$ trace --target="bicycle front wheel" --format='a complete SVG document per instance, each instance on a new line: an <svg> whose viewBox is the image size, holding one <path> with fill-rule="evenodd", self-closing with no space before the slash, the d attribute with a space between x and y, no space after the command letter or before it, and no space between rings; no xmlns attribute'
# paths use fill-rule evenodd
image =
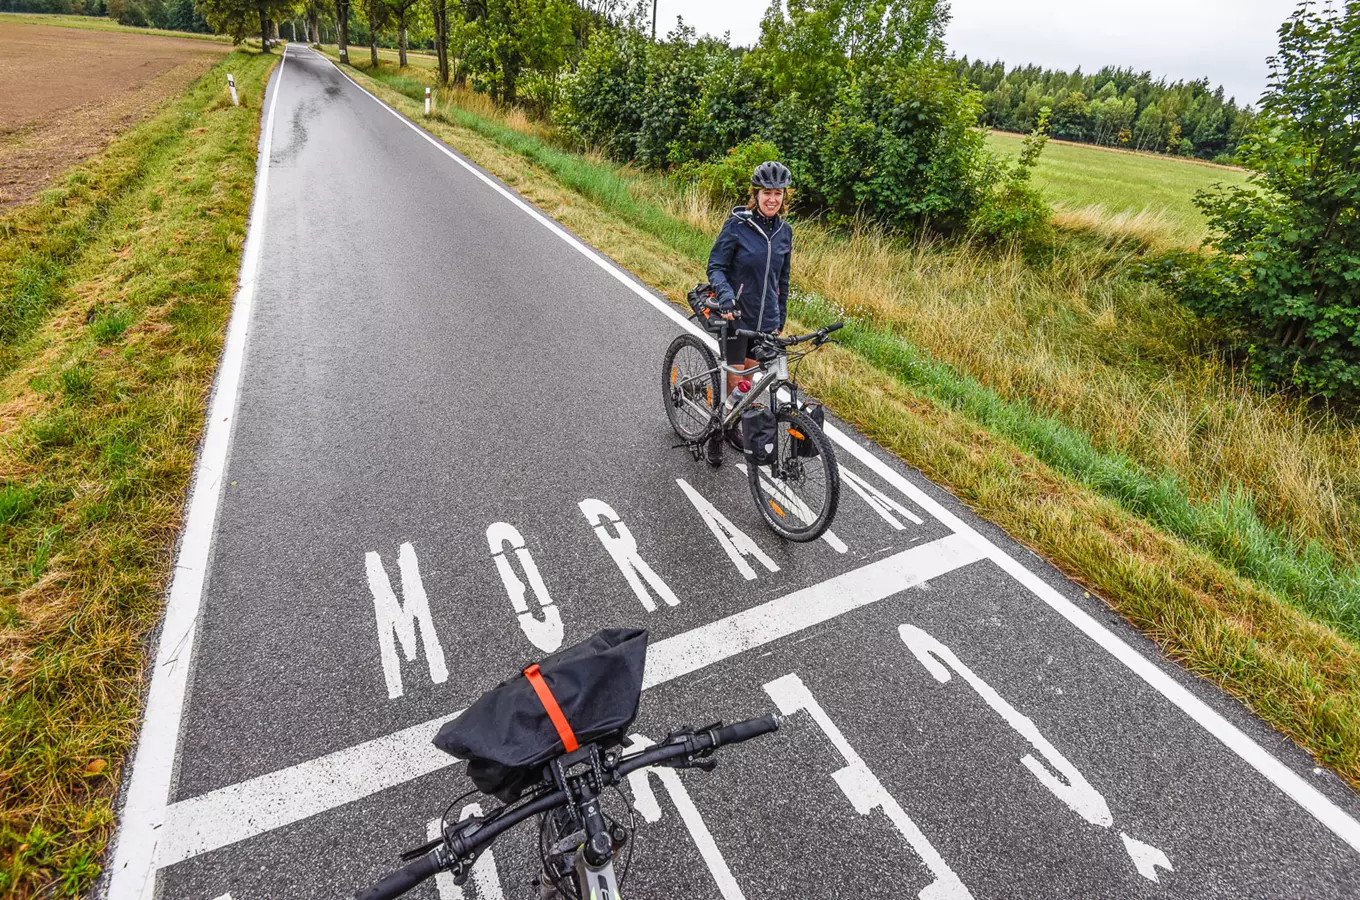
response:
<svg viewBox="0 0 1360 900"><path fill-rule="evenodd" d="M662 392L667 416L677 435L683 440L690 442L697 441L705 436L712 422L716 410L723 400L720 387L718 363L712 352L705 344L692 334L682 334L673 341L666 352L664 360Z"/></svg>
<svg viewBox="0 0 1360 900"><path fill-rule="evenodd" d="M748 482L755 502L768 526L785 539L796 542L808 542L819 538L830 526L837 508L839 496L839 470L831 443L815 422L800 412L785 408L776 414L776 457L766 466L748 465ZM816 450L815 455L806 455L805 448L809 445Z"/></svg>

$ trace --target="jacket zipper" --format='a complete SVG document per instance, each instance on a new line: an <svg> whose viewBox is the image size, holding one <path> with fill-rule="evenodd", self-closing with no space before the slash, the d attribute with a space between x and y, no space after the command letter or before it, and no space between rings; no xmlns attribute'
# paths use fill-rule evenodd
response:
<svg viewBox="0 0 1360 900"><path fill-rule="evenodd" d="M748 223L760 233L767 241L767 256L762 287L762 299L758 319L757 328L763 327L763 313L767 297L768 279L772 253L772 235L767 235L753 220L747 219ZM785 224L782 220L773 235L777 235Z"/></svg>

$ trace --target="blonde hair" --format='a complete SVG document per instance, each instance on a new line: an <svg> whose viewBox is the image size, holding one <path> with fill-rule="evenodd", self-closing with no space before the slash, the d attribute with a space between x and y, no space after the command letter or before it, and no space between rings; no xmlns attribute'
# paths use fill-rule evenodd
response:
<svg viewBox="0 0 1360 900"><path fill-rule="evenodd" d="M756 211L758 206L758 197L759 191L763 189L753 185L751 185L746 209ZM789 206L792 195L792 188L783 188L783 196L780 209L777 214L782 214L786 212Z"/></svg>

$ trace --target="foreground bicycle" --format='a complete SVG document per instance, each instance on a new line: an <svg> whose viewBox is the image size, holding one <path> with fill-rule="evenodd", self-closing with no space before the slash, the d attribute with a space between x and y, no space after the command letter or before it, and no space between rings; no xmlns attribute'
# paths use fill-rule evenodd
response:
<svg viewBox="0 0 1360 900"><path fill-rule="evenodd" d="M453 873L455 884L463 885L478 857L503 833L532 817L539 818L540 896L544 900L618 900L631 860L631 848L619 875L613 864L633 833L631 805L628 827L607 813L602 803L612 787L627 806L619 784L630 773L651 766L713 770L717 761L710 758L718 748L777 731L780 720L773 713L725 726L720 723L675 731L657 745L625 756L617 748L636 715L641 692L647 632L639 629L607 629L572 647L561 650L491 690L440 731L434 744L468 762L468 774L481 792L493 795L507 804L485 814L450 823L449 812L476 789L450 803L441 821L441 836L402 855L408 863L359 896L359 900L391 900L444 870Z"/></svg>
<svg viewBox="0 0 1360 900"><path fill-rule="evenodd" d="M689 294L694 319L722 343L729 334L752 339L751 358L759 362L754 368L738 368L719 360L704 342L689 332L676 338L665 353L662 392L670 425L696 459L702 458L705 443L718 431L746 455L749 488L766 524L780 536L799 543L815 540L831 526L839 499L839 468L830 443L820 427L821 406L807 400L790 374L790 365L819 350L844 323L838 322L817 331L794 337L783 337L742 329L718 315L723 310L703 284ZM724 401L727 374L753 378L750 388L728 410ZM736 440L738 424L742 438Z"/></svg>

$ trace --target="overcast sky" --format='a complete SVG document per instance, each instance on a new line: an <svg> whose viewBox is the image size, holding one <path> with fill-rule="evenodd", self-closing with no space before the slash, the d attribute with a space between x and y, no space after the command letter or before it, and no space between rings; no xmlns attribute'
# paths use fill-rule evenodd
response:
<svg viewBox="0 0 1360 900"><path fill-rule="evenodd" d="M1003 60L1009 65L1033 62L1050 68L1096 70L1105 65L1129 66L1174 80L1207 77L1241 102L1256 103L1268 76L1266 57L1276 52L1276 29L1296 6L1296 0L1141 0L1113 3L1103 0L951 0L952 19L946 40L955 55ZM751 44L758 38L760 21L769 0L659 0L659 23L665 31L680 14L701 33L721 34L729 30L734 43Z"/></svg>

